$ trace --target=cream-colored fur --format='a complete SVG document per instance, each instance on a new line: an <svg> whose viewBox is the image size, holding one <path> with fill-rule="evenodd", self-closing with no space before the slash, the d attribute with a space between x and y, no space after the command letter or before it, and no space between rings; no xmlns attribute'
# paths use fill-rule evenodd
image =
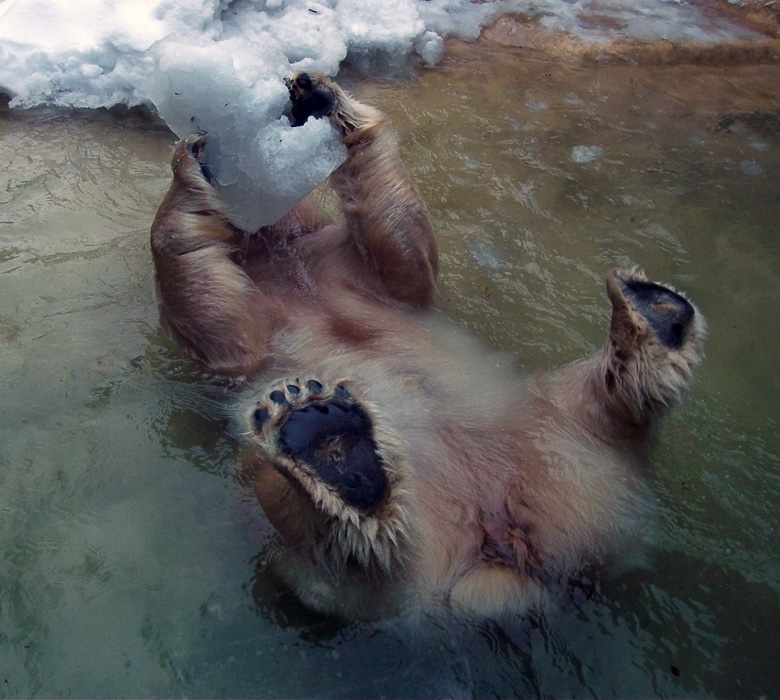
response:
<svg viewBox="0 0 780 700"><path fill-rule="evenodd" d="M316 89L331 101L327 116L342 135L349 157L330 180L341 201L343 220L330 225L306 201L276 225L247 234L228 225L218 196L199 170L197 137L179 143L173 158L174 180L151 229L164 328L195 358L218 372L249 375L240 410L247 446L246 473L266 514L288 544L276 561L276 572L309 606L349 618L364 618L443 606L480 615L517 611L544 599L548 586L639 533L649 502L643 467L648 445L662 413L681 399L702 356L705 327L700 314L673 291L663 287L652 307L662 326L682 309L687 309L678 346L666 345L636 303L630 285L650 282L637 270L613 270L606 282L613 313L607 343L597 356L547 374L523 379L515 374L508 362L429 310L436 296L437 249L426 209L400 162L396 141L385 115L352 99L326 78L313 75L293 77L290 96L299 101ZM388 494L377 507L363 510L349 505L304 462L281 451L277 436L291 402L301 406L324 399L302 392L277 410L267 399L274 387L303 386L311 379L321 382L327 395L343 385L370 419L376 451L388 476ZM259 407L270 407L268 421L259 427L252 417Z"/></svg>

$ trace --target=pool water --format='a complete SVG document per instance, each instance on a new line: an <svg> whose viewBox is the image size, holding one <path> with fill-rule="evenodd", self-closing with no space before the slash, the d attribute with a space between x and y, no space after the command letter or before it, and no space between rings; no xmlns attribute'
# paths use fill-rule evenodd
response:
<svg viewBox="0 0 780 700"><path fill-rule="evenodd" d="M398 83L354 82L355 93L390 113L401 138L405 160L428 205L439 236L445 311L496 348L513 353L523 372L552 367L580 358L603 343L609 316L602 278L612 266L642 265L651 277L687 291L709 320L708 355L686 404L665 422L653 457L659 514L654 546L631 567L595 572L575 583L559 607L515 618L478 622L453 619L347 624L309 613L268 577L263 564L276 545L272 529L236 475L238 445L230 418L230 386L208 378L160 332L156 311L147 230L169 180L170 133L139 112L0 112L0 623L0 697L527 697L742 697L780 694L777 632L780 627L780 364L778 360L780 273L780 66L591 66L555 61L488 43L452 46L445 65Z"/></svg>

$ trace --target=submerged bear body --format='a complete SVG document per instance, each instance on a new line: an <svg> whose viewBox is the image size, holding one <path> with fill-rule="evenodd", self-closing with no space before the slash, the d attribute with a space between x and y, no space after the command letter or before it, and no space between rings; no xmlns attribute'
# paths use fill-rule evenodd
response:
<svg viewBox="0 0 780 700"><path fill-rule="evenodd" d="M680 400L702 355L704 324L696 309L675 291L652 282L636 271L613 270L606 280L613 313L607 342L598 355L548 374L522 379L505 359L491 353L431 309L436 297L437 248L425 207L403 170L389 125L383 114L350 98L326 78L301 74L290 82L294 122L311 115L328 118L341 132L349 157L330 180L341 201L343 221L329 224L305 201L275 225L249 235L232 227L199 162L203 138L193 137L178 144L173 161L174 181L151 227L163 326L193 357L219 373L249 376L239 417L248 448L247 470L260 504L287 545L275 561L276 572L310 607L349 618L366 618L441 605L480 615L522 610L543 597L551 584L638 534L647 497L644 469L647 449L661 414Z"/></svg>

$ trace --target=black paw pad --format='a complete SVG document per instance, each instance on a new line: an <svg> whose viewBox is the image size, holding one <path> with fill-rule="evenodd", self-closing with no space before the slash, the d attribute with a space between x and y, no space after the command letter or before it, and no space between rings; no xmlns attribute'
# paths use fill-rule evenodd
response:
<svg viewBox="0 0 780 700"><path fill-rule="evenodd" d="M650 282L636 280L624 282L623 291L626 297L647 320L658 338L665 346L674 349L681 347L684 341L685 333L693 320L695 312L691 304L680 295L660 285Z"/></svg>
<svg viewBox="0 0 780 700"><path fill-rule="evenodd" d="M279 390L273 390L269 395L270 400L274 403L279 405L283 405L287 402L287 398L283 392Z"/></svg>
<svg viewBox="0 0 780 700"><path fill-rule="evenodd" d="M331 90L318 84L307 73L301 73L287 83L291 102L290 117L291 125L295 127L302 126L310 116L320 118L330 115L334 110L336 98Z"/></svg>
<svg viewBox="0 0 780 700"><path fill-rule="evenodd" d="M376 452L370 419L359 405L340 399L326 401L308 404L291 412L279 431L279 443L283 453L310 466L321 480L334 489L346 504L362 510L373 508L383 500L389 490L389 482L382 463Z"/></svg>

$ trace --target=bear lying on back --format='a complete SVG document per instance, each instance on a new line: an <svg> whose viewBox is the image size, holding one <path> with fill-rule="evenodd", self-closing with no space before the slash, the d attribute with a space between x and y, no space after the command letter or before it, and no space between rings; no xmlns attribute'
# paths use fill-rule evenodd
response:
<svg viewBox="0 0 780 700"><path fill-rule="evenodd" d="M436 295L437 248L427 210L404 170L388 120L382 113L351 98L324 76L301 73L289 82L294 125L312 116L326 118L340 131L349 158L329 179L340 200L343 220L330 224L307 199L277 223L250 234L234 229L200 162L204 137L189 137L178 144L173 157L173 181L152 225L151 238L163 327L191 356L218 373L249 376L251 398L243 413L253 487L263 509L287 545L274 562L276 574L312 608L348 618L368 618L438 605L482 615L521 610L543 597L549 581L558 580L636 534L645 488L641 466L660 417L681 399L702 356L705 325L700 313L681 295L633 270L614 270L606 277L612 316L606 345L595 356L548 374L523 379L496 364L479 344L429 310Z"/></svg>

